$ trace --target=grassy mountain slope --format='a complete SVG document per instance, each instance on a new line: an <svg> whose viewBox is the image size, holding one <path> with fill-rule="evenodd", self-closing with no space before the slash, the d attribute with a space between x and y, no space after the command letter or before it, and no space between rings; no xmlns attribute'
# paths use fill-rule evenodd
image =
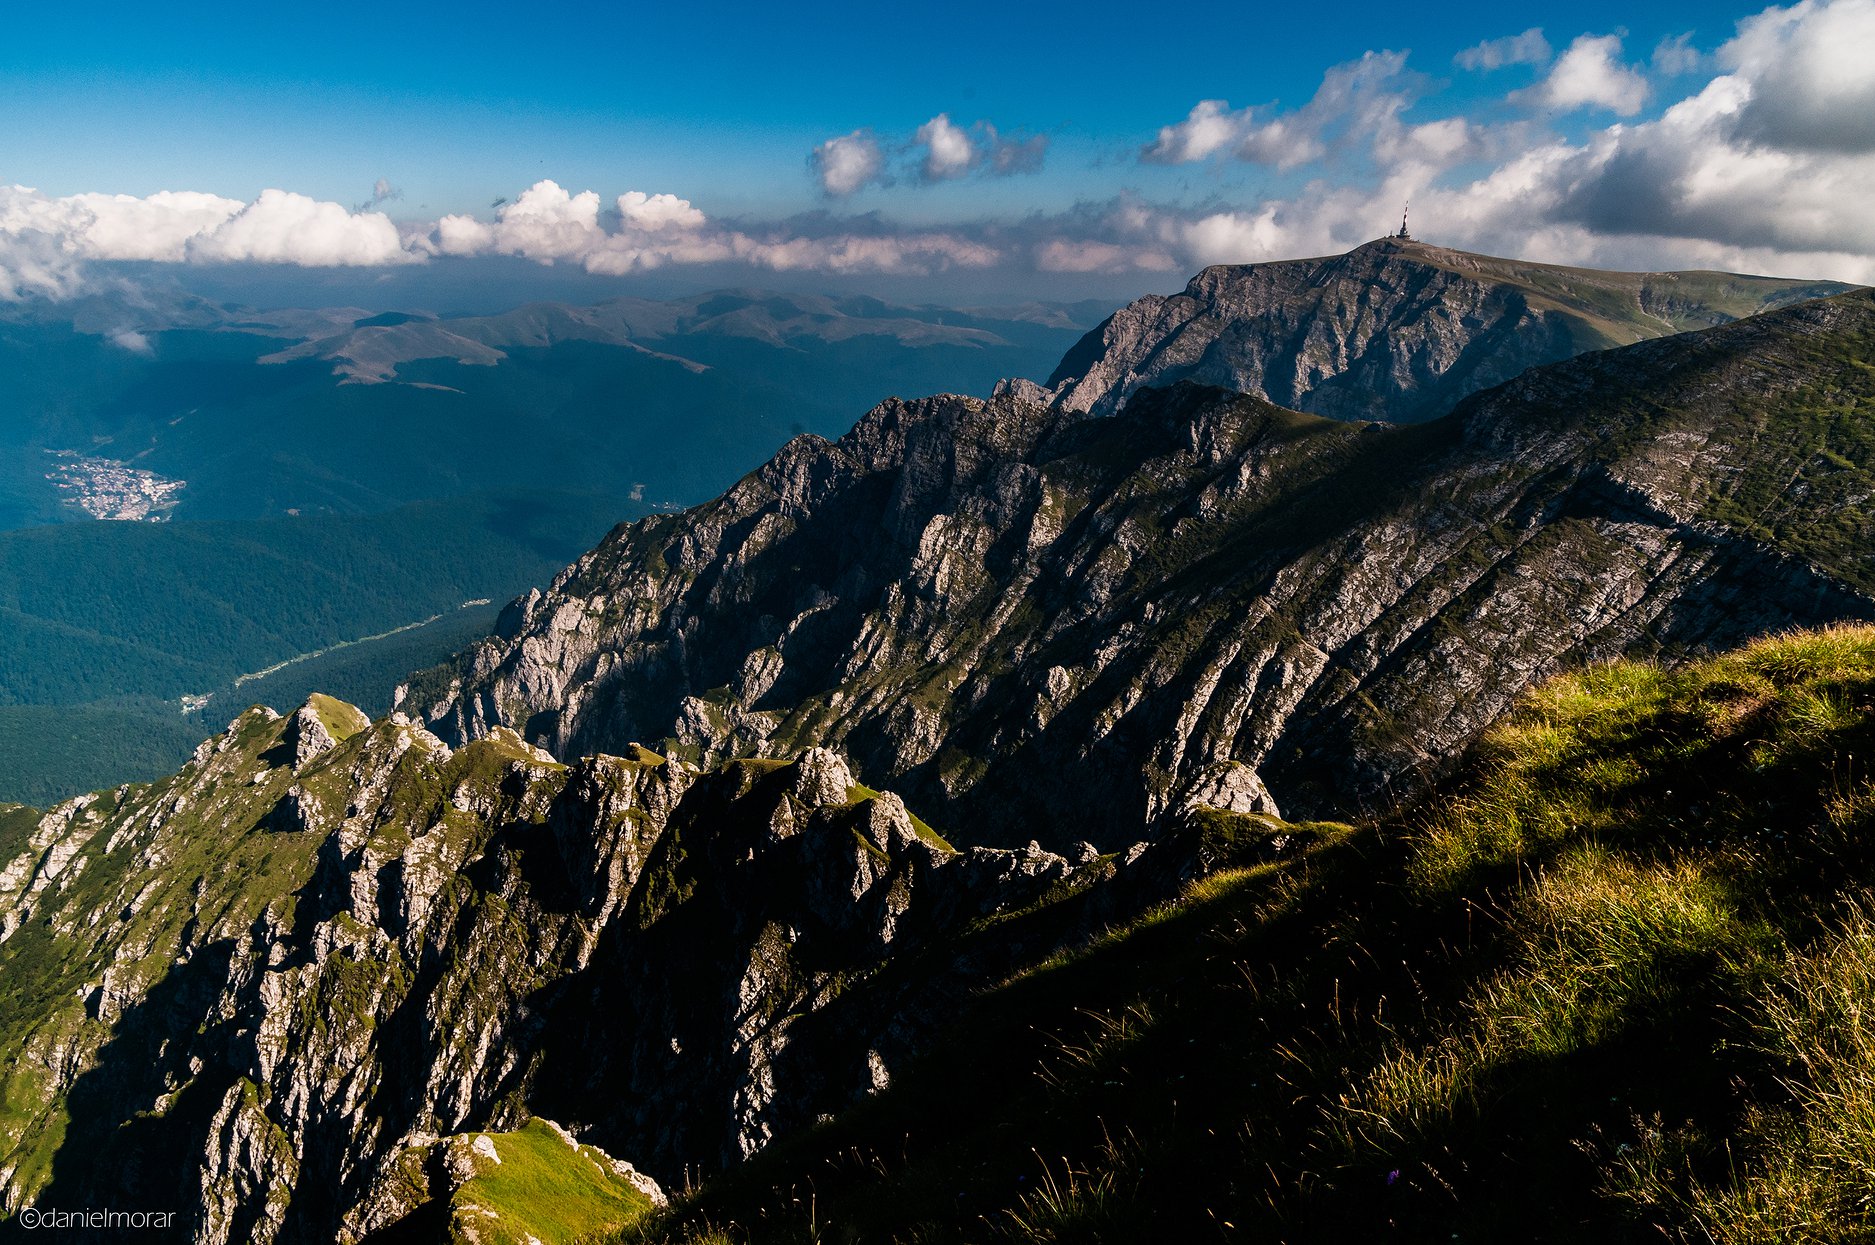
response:
<svg viewBox="0 0 1875 1245"><path fill-rule="evenodd" d="M1580 320L1602 349L1673 333L1711 327L1802 300L1842 292L1841 283L1754 276L1713 271L1629 272L1588 269L1480 255L1413 241L1400 247L1432 268L1518 288L1535 309L1562 311Z"/></svg>
<svg viewBox="0 0 1875 1245"><path fill-rule="evenodd" d="M1462 776L1401 816L1353 829L1211 815L1200 820L1236 861L1082 954L1044 963L985 994L931 1052L870 1103L704 1187L635 1241L990 1241L1263 1240L1848 1242L1875 1232L1868 1173L1875 1165L1875 1027L1865 1012L1875 978L1875 630L1861 628L1784 636L1674 670L1635 662L1595 667L1546 683L1486 737Z"/></svg>
<svg viewBox="0 0 1875 1245"><path fill-rule="evenodd" d="M515 1130L460 1136L407 1152L403 1162L414 1183L442 1185L434 1201L376 1236L385 1245L434 1245L445 1240L452 1245L590 1245L642 1219L655 1205L664 1203L663 1193L598 1149L582 1144L552 1122L532 1118Z"/></svg>

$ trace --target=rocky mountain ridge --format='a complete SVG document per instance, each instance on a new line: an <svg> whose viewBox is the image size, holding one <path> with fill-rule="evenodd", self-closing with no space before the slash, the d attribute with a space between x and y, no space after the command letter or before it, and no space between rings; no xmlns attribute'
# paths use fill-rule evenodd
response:
<svg viewBox="0 0 1875 1245"><path fill-rule="evenodd" d="M1280 406L1340 418L1415 422L1442 416L1464 397L1537 367L1590 351L1707 327L1849 288L1835 282L1799 281L1709 272L1621 273L1505 260L1389 237L1340 256L1205 269L1176 296L1146 296L1121 309L1070 350L1047 383L1052 401L1069 409L1111 413L1140 388L1190 380L1261 396Z"/></svg>
<svg viewBox="0 0 1875 1245"><path fill-rule="evenodd" d="M1121 856L952 848L892 795L860 786L836 754L812 749L794 762L740 762L706 772L643 750L563 764L504 731L455 751L401 716L370 724L352 707L318 696L288 719L257 708L238 719L169 781L74 799L45 814L0 809L0 950L6 1047L0 1165L6 1207L128 1203L187 1209L192 1239L221 1242L357 1240L462 1187L449 1161L478 1134L553 1119L610 1165L621 1155L666 1181L739 1158L879 1085L968 989L1166 891L1185 866L1143 845Z"/></svg>
<svg viewBox="0 0 1875 1245"><path fill-rule="evenodd" d="M1108 419L1005 395L885 403L836 443L801 437L713 504L619 529L554 583L506 612L496 635L400 691L401 705L456 742L508 728L555 752L576 753L651 738L700 761L831 745L938 816L1006 842L1066 834L1114 847L1194 803L1259 813L1344 814L1406 795L1439 772L1528 685L1571 664L1620 655L1687 653L1806 623L1875 616L1868 509L1875 300L1864 291L1535 370L1428 426L1390 427L1294 414L1249 397L1190 385L1141 393Z"/></svg>

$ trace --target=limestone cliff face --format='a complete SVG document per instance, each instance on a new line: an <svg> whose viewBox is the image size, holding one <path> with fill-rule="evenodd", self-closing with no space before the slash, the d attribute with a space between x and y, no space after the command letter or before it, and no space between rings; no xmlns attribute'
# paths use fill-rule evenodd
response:
<svg viewBox="0 0 1875 1245"><path fill-rule="evenodd" d="M195 1239L214 1242L355 1240L408 1214L473 1133L553 1119L627 1175L615 1154L668 1181L736 1159L877 1087L969 988L1096 925L1109 902L1131 910L1174 881L1143 847L1121 859L951 847L892 795L860 786L838 755L812 749L796 762L743 762L708 772L640 750L564 764L502 730L457 750L404 718L368 724L351 708L320 698L290 719L250 710L169 781L69 802L44 815L0 809L0 961L8 1062L0 1071L0 1192L6 1206L134 1206L175 1210ZM1015 913L1029 907L1054 913L1044 934ZM971 935L972 924L1001 913L995 935ZM884 975L893 956L918 964Z"/></svg>
<svg viewBox="0 0 1875 1245"><path fill-rule="evenodd" d="M1178 295L1144 297L1111 316L1071 350L1049 382L1056 402L1071 409L1110 414L1140 388L1189 380L1259 395L1280 406L1341 418L1414 422L1443 415L1462 398L1536 366L1657 336L1708 327L1777 306L1844 290L1842 285L1706 273L1613 273L1502 260L1409 241L1384 238L1340 257L1207 268Z"/></svg>
<svg viewBox="0 0 1875 1245"><path fill-rule="evenodd" d="M1032 403L1013 390L987 402L955 397L883 404L836 444L802 437L714 504L619 529L553 584L509 609L498 634L405 688L402 704L444 738L469 741L504 727L563 754L658 738L700 760L832 745L936 816L997 842L1068 836L1116 845L1191 802L1293 815L1345 810L1407 794L1445 766L1530 683L1570 664L1626 653L1682 653L1801 623L1872 615L1866 464L1827 450L1829 403L1869 403L1875 302L1858 293L1537 370L1432 424L1400 428L1299 416L1251 398L1193 386L1141 393L1110 419Z"/></svg>

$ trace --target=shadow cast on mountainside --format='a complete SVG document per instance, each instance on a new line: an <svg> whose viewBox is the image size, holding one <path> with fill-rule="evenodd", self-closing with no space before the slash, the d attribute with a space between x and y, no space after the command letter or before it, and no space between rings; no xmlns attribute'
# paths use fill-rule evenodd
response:
<svg viewBox="0 0 1875 1245"><path fill-rule="evenodd" d="M182 1239L200 1227L200 1140L236 1079L230 1060L206 1061L198 1070L191 1067L191 1052L223 1045L235 1039L231 1024L222 1022L201 1033L202 1020L225 984L236 946L230 939L199 946L184 964L173 967L116 1021L93 1066L75 1080L63 1104L70 1121L53 1160L51 1179L33 1201L45 1208L175 1212L174 1239ZM149 1231L125 1230L120 1235L101 1230L95 1235L154 1240ZM17 1224L0 1225L0 1237Z"/></svg>

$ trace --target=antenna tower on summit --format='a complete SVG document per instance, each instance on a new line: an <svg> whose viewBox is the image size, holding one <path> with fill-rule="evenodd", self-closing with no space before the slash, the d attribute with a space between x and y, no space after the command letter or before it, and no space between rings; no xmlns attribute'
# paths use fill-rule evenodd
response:
<svg viewBox="0 0 1875 1245"><path fill-rule="evenodd" d="M1412 240L1407 228L1407 215L1410 208L1410 200L1407 205L1403 207L1402 222L1399 231L1395 237L1399 240Z"/></svg>

